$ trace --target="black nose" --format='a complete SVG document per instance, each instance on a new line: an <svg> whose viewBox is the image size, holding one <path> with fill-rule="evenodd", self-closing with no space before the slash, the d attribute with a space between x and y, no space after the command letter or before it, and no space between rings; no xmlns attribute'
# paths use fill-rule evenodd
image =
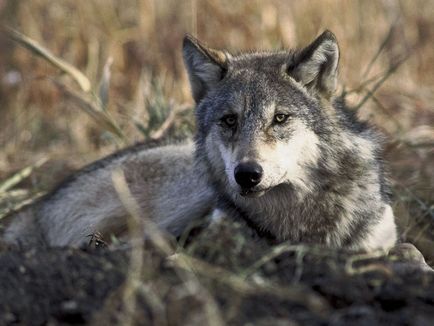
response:
<svg viewBox="0 0 434 326"><path fill-rule="evenodd" d="M246 189L252 188L260 183L263 175L263 171L262 167L258 164L253 162L245 162L247 163L242 163L238 165L235 169L234 174L236 182L243 188Z"/></svg>

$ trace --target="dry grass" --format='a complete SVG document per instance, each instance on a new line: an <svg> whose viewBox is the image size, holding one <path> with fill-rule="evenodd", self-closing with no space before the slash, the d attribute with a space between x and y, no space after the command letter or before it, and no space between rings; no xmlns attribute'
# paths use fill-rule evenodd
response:
<svg viewBox="0 0 434 326"><path fill-rule="evenodd" d="M405 236L416 242L433 263L434 186L434 49L432 45L434 38L433 1L247 1L188 1L102 0L84 1L62 0L0 1L0 19L2 23L30 37L35 47L29 51L10 39L5 32L0 34L0 160L0 178L6 186L11 179L14 185L0 193L1 207L5 212L49 188L70 169L78 167L118 148L145 138L189 135L194 128L192 121L192 101L180 51L182 39L186 32L196 35L211 45L236 50L288 47L305 44L325 28L329 28L337 35L341 50L341 89L362 117L369 119L388 135L386 156L390 163L395 195L395 210ZM32 174L14 174L30 166L36 166ZM49 159L43 166L37 166L41 159Z"/></svg>

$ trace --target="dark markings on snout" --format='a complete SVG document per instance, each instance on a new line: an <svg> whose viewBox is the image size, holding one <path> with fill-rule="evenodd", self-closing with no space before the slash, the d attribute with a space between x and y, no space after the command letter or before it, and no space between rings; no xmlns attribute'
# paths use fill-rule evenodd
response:
<svg viewBox="0 0 434 326"><path fill-rule="evenodd" d="M241 163L236 166L234 173L235 179L238 184L244 189L248 189L252 188L260 183L263 175L263 171L262 167L258 164L254 162L247 162L245 163Z"/></svg>

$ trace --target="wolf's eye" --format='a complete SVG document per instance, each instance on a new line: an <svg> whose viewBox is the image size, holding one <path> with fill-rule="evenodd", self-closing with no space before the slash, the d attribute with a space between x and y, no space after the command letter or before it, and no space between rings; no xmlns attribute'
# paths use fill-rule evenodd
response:
<svg viewBox="0 0 434 326"><path fill-rule="evenodd" d="M221 120L225 125L225 126L230 127L234 127L237 121L237 117L234 115L226 115L228 116L224 116Z"/></svg>
<svg viewBox="0 0 434 326"><path fill-rule="evenodd" d="M281 124L285 122L286 122L289 117L289 115L285 114L277 114L274 116L274 120L273 122L277 124Z"/></svg>

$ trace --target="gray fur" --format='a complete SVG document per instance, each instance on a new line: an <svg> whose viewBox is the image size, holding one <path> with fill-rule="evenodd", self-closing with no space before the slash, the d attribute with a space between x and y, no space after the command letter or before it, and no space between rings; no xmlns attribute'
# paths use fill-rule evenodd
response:
<svg viewBox="0 0 434 326"><path fill-rule="evenodd" d="M339 49L334 35L330 31L325 31L310 45L301 51L295 56L294 61L290 67L290 72L291 76L305 86L321 92L327 97L332 96L336 89L337 79L337 71L339 59Z"/></svg>
<svg viewBox="0 0 434 326"><path fill-rule="evenodd" d="M208 48L199 41L188 35L184 38L183 47L184 61L187 67L188 71L192 72L189 76L193 96L196 101L199 101L208 90L215 87L222 77L226 70L228 55L224 52L209 48Z"/></svg>
<svg viewBox="0 0 434 326"><path fill-rule="evenodd" d="M306 48L298 51L259 52L230 56L226 64L226 72L216 84L199 100L196 112L198 127L196 138L196 160L207 166L209 181L220 195L219 208L229 214L241 215L260 230L281 241L321 243L331 246L358 249L388 248L396 242L396 232L393 214L389 205L388 186L384 176L380 152L380 138L374 130L357 119L346 107L343 99L332 97L335 90L339 52L335 37L327 30ZM246 161L259 163L264 169L264 179L247 194L234 180L234 167ZM277 114L285 114L289 116L288 122L281 125L273 124L273 117ZM227 116L236 117L236 127L227 127L224 122ZM196 70L189 69L190 79L194 79Z"/></svg>
<svg viewBox="0 0 434 326"><path fill-rule="evenodd" d="M164 229L178 236L188 223L203 216L214 207L218 212L212 216L226 215L243 218L260 232L281 241L318 243L330 246L357 249L389 248L396 242L395 222L389 203L389 193L381 159L380 138L374 130L357 119L346 107L343 99L334 97L339 57L339 49L334 35L327 30L307 47L299 51L257 52L232 55L227 52L211 49L188 35L184 40L183 51L194 98L196 102L197 131L194 144L165 146L150 149L139 146L115 154L84 169L37 204L12 217L5 228L3 239L11 243L44 244L52 246L81 245L88 235L97 231L107 235L125 233L127 214L118 197L111 180L112 171L120 167L124 172L132 194L144 213ZM255 161L262 169L261 181L251 189L243 189L234 176L235 166Z"/></svg>
<svg viewBox="0 0 434 326"><path fill-rule="evenodd" d="M202 217L210 211L214 203L212 191L207 185L204 178L201 174L203 170L193 163L193 143L152 148L139 145L126 150L99 161L80 171L39 202L27 208L15 216L10 216L2 238L5 242L26 246L44 245L51 246L79 246L90 240L89 235L98 232L102 234L104 239L109 239L112 234L122 238L127 228L127 213L112 183L112 172L118 168L122 168L131 193L146 217L150 218L162 228L178 237L190 222Z"/></svg>

